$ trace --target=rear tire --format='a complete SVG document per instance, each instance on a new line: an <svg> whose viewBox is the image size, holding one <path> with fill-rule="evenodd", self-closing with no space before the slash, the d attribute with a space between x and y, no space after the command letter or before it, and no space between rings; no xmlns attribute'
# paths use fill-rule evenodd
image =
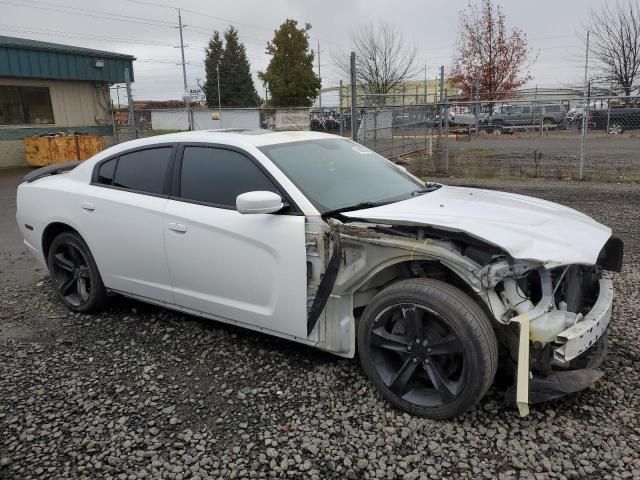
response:
<svg viewBox="0 0 640 480"><path fill-rule="evenodd" d="M63 232L54 238L48 251L48 267L53 286L59 298L68 309L76 312L85 313L100 311L107 304L107 293L97 267L88 247L80 235L74 232Z"/></svg>
<svg viewBox="0 0 640 480"><path fill-rule="evenodd" d="M498 362L498 344L489 319L477 303L460 290L444 282L428 279L411 279L397 282L381 291L365 309L358 325L358 347L361 363L369 379L384 398L397 408L413 415L435 419L450 418L461 414L478 403L493 382Z"/></svg>

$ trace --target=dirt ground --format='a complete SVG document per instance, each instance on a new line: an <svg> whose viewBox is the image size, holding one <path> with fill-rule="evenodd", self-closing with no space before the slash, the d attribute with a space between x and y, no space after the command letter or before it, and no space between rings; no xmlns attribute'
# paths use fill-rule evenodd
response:
<svg viewBox="0 0 640 480"><path fill-rule="evenodd" d="M47 277L25 253L15 226L15 188L24 171L0 170L0 476L6 479L225 479L229 478L370 479L434 480L439 479L640 479L640 323L640 184L528 180L516 181L439 179L446 183L465 184L517 192L567 204L612 227L626 244L624 272L613 275L617 295L615 312L609 329L610 351L602 379L586 391L532 407L530 417L520 418L514 405L504 400L504 391L495 385L477 407L453 421L434 421L416 418L394 410L372 389L357 360L341 359L297 344L117 297L108 311L95 315L71 314L57 300Z"/></svg>

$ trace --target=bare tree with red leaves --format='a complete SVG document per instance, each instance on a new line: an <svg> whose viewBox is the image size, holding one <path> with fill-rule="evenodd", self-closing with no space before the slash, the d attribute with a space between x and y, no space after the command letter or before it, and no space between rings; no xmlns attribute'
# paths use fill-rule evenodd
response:
<svg viewBox="0 0 640 480"><path fill-rule="evenodd" d="M492 0L482 0L480 5L469 3L467 9L460 13L460 25L453 67L450 73L450 80L462 88L464 97L472 98L475 90L475 82L478 81L482 99L492 100L510 97L510 92L517 89L533 78L528 69L534 60L532 50L528 48L527 36L521 29L513 27L508 33L503 11L499 5L494 5Z"/></svg>

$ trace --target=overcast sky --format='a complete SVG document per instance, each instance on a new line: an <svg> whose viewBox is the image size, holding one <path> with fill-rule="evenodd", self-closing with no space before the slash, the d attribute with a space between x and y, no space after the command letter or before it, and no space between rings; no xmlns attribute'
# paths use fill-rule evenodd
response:
<svg viewBox="0 0 640 480"><path fill-rule="evenodd" d="M152 0L156 4L182 8L185 37L188 84L195 87L198 78L204 81L203 48L214 29L223 30L230 24L235 25L246 46L253 73L265 68L270 58L265 53L265 44L273 35L273 31L287 18L310 23L313 49L320 40L323 87L334 85L343 77L333 64L331 55L341 51L348 52L350 34L359 24L386 19L401 29L407 42L415 44L421 64L426 62L428 77L435 77L439 65L449 66L454 52L459 13L467 4L467 0L434 1L430 0L323 0L319 1L287 0L188 0L184 1ZM183 91L179 49L173 47L179 43L176 10L127 0L111 0L107 2L89 2L82 0L0 0L0 34L81 46L130 54L136 56L134 94L135 100L180 98ZM499 3L503 6L508 26L518 26L527 33L530 45L539 56L531 70L533 77L530 86L562 86L579 81L583 74L584 50L582 35L590 7L598 8L605 0L538 0L531 2L503 0ZM262 85L255 84L260 94L265 94Z"/></svg>

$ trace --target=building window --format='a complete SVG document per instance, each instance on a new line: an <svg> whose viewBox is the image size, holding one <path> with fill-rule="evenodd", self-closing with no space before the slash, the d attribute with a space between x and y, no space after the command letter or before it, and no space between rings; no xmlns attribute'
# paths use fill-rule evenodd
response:
<svg viewBox="0 0 640 480"><path fill-rule="evenodd" d="M0 125L46 124L53 124L54 120L49 89L48 87L27 87L0 85Z"/></svg>

